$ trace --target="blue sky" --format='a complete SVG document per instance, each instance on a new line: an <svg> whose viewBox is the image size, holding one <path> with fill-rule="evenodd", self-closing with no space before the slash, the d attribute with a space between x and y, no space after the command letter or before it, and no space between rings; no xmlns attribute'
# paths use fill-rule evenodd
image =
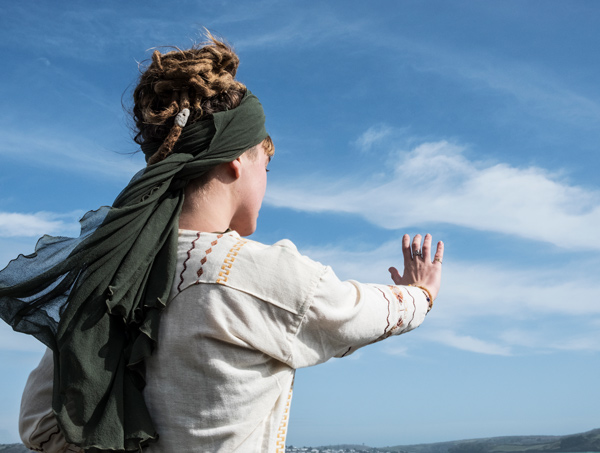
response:
<svg viewBox="0 0 600 453"><path fill-rule="evenodd" d="M237 77L262 99L268 126L277 148L255 239L267 243L288 237L307 255L333 267L340 277L380 283L389 283L388 266L401 266L400 237L405 233L429 233L446 244L442 290L433 310L418 331L365 348L351 357L297 372L288 445L355 443L380 446L517 434L566 434L600 427L600 279L600 187L598 180L600 129L599 3L592 1L270 1L233 2L11 2L4 4L0 22L0 47L2 51L0 131L0 268L19 253L31 253L40 235L76 235L82 213L110 203L144 161L133 144L121 102L128 104L140 62L150 57L153 47L168 45L185 47L200 39L202 26L232 42L242 61ZM21 392L27 376L42 355L41 344L0 324L0 443L18 442L16 423Z"/></svg>

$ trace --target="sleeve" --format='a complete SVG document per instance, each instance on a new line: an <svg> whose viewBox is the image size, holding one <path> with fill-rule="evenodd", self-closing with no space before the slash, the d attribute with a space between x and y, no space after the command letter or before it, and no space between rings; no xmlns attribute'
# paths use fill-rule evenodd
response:
<svg viewBox="0 0 600 453"><path fill-rule="evenodd" d="M422 323L430 307L426 296L422 290L416 287L364 284L354 281L341 282L331 269L327 268L322 276L313 296L312 303L306 312L293 341L291 362L294 368L310 366L324 362L333 357L344 357L362 347L382 340L394 335L399 335L414 329Z"/></svg>
<svg viewBox="0 0 600 453"><path fill-rule="evenodd" d="M20 410L19 425L20 436L25 446L31 450L50 453L84 453L80 448L67 443L60 430L52 409L53 379L53 354L51 350L47 349L38 366L31 373L27 381L22 398Z"/></svg>

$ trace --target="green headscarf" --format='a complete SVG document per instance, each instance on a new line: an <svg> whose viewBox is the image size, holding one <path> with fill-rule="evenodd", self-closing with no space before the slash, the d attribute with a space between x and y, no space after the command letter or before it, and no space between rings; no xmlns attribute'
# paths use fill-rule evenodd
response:
<svg viewBox="0 0 600 453"><path fill-rule="evenodd" d="M32 334L54 351L54 384L53 407L66 440L88 451L138 451L149 441L158 438L143 398L145 379L144 362L156 346L161 311L166 307L175 272L179 214L182 207L186 182L202 175L219 164L232 161L267 137L262 106L255 96L248 91L237 108L214 114L212 118L185 127L170 156L138 173L116 199L113 206L89 212L81 219L82 233L78 239L43 237L38 243L34 255L20 256L0 272L0 316L17 331ZM141 146L146 155L152 155L161 143L150 143Z"/></svg>

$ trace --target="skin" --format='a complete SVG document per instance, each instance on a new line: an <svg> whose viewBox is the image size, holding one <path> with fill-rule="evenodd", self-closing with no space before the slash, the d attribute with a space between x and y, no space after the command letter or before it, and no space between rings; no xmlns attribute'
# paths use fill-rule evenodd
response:
<svg viewBox="0 0 600 453"><path fill-rule="evenodd" d="M207 232L221 232L231 229L236 231L242 236L248 236L255 231L259 212L266 189L267 179L267 166L270 160L260 143L258 152L246 152L232 162L221 164L212 171L207 182L201 186L190 183L186 189L184 203L180 217L179 228ZM208 217L205 213L212 213Z"/></svg>
<svg viewBox="0 0 600 453"><path fill-rule="evenodd" d="M185 199L181 214L179 228L207 232L223 232L229 229L235 230L242 236L248 236L256 230L258 214L265 194L267 179L267 166L271 158L265 152L260 143L258 152L246 152L232 162L221 164L212 171L207 182L200 186L190 183L186 189ZM402 246L404 261L404 270L402 275L394 266L389 269L393 282L397 285L405 285L421 286L428 289L434 300L437 296L440 288L444 243L438 242L433 262L431 256L432 236L426 233L421 247L422 236L418 233L411 242L409 235L403 235ZM422 256L415 252L422 251Z"/></svg>
<svg viewBox="0 0 600 453"><path fill-rule="evenodd" d="M421 286L427 288L435 301L439 292L441 281L442 263L444 251L444 245L441 241L437 243L435 255L432 262L431 255L432 238L430 234L426 234L421 248L422 235L417 234L411 244L410 235L404 234L402 242L402 248L404 259L404 272L402 276L394 266L389 269L392 279L396 285L404 285ZM422 257L414 252L422 250Z"/></svg>

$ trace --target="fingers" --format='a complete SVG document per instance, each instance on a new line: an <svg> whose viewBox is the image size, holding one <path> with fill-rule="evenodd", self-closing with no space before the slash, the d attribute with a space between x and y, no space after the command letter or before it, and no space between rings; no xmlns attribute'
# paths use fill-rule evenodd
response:
<svg viewBox="0 0 600 453"><path fill-rule="evenodd" d="M433 260L434 264L438 263L441 265L443 260L444 250L444 243L440 241L437 245L436 253Z"/></svg>
<svg viewBox="0 0 600 453"><path fill-rule="evenodd" d="M393 281L396 285L400 285L401 283L401 276L398 270L394 267L391 267L388 269L391 275L391 277Z"/></svg>
<svg viewBox="0 0 600 453"><path fill-rule="evenodd" d="M411 239L407 233L402 237L402 251L404 258L404 267L402 274L394 267L390 267L389 271L394 284L399 285L405 285L422 286L426 288L432 298L436 298L440 288L442 269L442 263L444 256L444 243L440 241L437 244L434 258L431 261L432 249L432 235L426 234L423 238L419 233Z"/></svg>
<svg viewBox="0 0 600 453"><path fill-rule="evenodd" d="M414 238L412 244L413 257L422 256L421 247L421 241L422 237L420 234L416 234Z"/></svg>
<svg viewBox="0 0 600 453"><path fill-rule="evenodd" d="M413 239L411 244L409 235L406 234L403 236L402 247L405 263L417 257L421 257L424 261L431 262L431 253L432 237L430 234L426 234L423 241L422 248L421 247L421 241L422 237L420 234L416 234ZM441 262L443 258L444 243L438 242L434 259L435 262Z"/></svg>
<svg viewBox="0 0 600 453"><path fill-rule="evenodd" d="M432 238L430 234L426 234L423 242L422 253L423 259L427 261L428 263L431 259L431 246Z"/></svg>
<svg viewBox="0 0 600 453"><path fill-rule="evenodd" d="M405 234L402 239L402 250L404 258L404 261L405 265L410 262L412 258L410 246L410 236L407 234Z"/></svg>

